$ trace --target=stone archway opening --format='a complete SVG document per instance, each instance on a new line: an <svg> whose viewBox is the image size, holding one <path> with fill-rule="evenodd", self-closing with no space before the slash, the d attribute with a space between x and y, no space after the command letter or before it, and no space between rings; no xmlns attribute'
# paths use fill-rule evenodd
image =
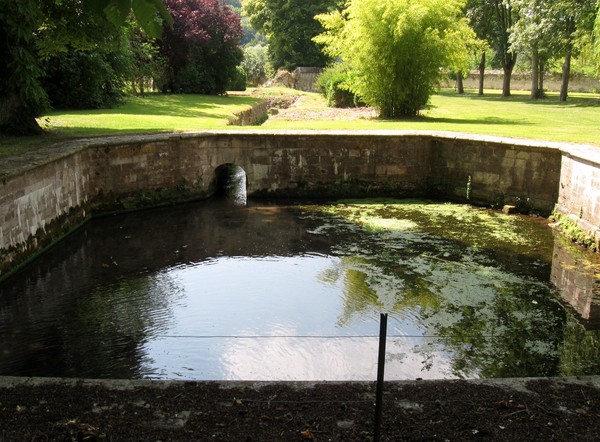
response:
<svg viewBox="0 0 600 442"><path fill-rule="evenodd" d="M236 205L246 205L247 197L247 176L245 170L241 167L232 163L227 163L215 168L215 175L216 182L215 191L215 196L219 197Z"/></svg>

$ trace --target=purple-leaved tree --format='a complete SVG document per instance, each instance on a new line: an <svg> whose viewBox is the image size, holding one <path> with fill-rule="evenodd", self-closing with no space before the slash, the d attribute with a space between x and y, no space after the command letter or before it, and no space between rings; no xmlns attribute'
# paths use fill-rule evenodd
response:
<svg viewBox="0 0 600 442"><path fill-rule="evenodd" d="M161 44L162 53L168 61L170 73L167 79L162 90L180 93L223 94L237 73L236 68L242 60L242 52L240 44L243 33L239 17L227 6L216 0L166 0L167 9L173 20L173 27L165 27Z"/></svg>

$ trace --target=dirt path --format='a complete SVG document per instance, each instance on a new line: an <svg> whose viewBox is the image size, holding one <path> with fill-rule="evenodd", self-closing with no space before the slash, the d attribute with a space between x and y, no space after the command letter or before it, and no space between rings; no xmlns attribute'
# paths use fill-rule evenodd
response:
<svg viewBox="0 0 600 442"><path fill-rule="evenodd" d="M327 441L372 441L374 432L374 383L254 383L40 380L19 378L0 378L0 441ZM385 383L382 441L468 441L472 440L525 441L551 440L566 441L597 441L600 421L600 377L583 379L541 379L498 381L418 381Z"/></svg>

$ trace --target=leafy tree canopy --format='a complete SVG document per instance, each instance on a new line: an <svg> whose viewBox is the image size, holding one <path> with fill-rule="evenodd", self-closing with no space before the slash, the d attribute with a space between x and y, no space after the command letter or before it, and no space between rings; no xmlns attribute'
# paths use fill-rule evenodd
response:
<svg viewBox="0 0 600 442"><path fill-rule="evenodd" d="M594 29L594 39L593 37L594 45L594 51L596 55L598 62L598 71L600 74L600 1L598 4L598 9L595 20Z"/></svg>
<svg viewBox="0 0 600 442"><path fill-rule="evenodd" d="M214 94L225 93L229 82L237 75L236 66L243 60L240 45L242 30L239 16L233 12L229 6L223 6L216 0L166 0L167 8L173 19L173 26L166 28L161 43L163 56L168 59L171 77L165 85L165 89L175 92Z"/></svg>
<svg viewBox="0 0 600 442"><path fill-rule="evenodd" d="M311 39L321 33L323 29L320 23L313 18L317 15L330 12L337 9L340 4L340 0L316 0L312 1L300 0L243 0L243 13L249 17L251 26L265 35L269 46L269 54L274 67L290 69L300 66L325 66L329 59Z"/></svg>
<svg viewBox="0 0 600 442"><path fill-rule="evenodd" d="M105 14L108 20L117 26L121 26L132 12L141 28L152 37L160 37L163 27L163 22L171 23L171 18L162 0L84 0L84 6L97 14Z"/></svg>
<svg viewBox="0 0 600 442"><path fill-rule="evenodd" d="M476 41L475 36L462 12L464 4L461 0L349 0L346 10L318 16L326 31L314 40L323 45L326 52L333 57L339 57L349 65L352 75L348 87L367 103L379 109L382 117L416 116L425 106L443 74L442 68L465 69L468 63L468 48Z"/></svg>
<svg viewBox="0 0 600 442"><path fill-rule="evenodd" d="M163 21L169 22L170 18L161 0L0 0L0 98L0 132L20 134L40 133L41 129L35 120L47 107L48 102L46 94L40 83L41 69L40 60L66 50L70 47L78 49L89 49L100 42L106 42L114 35L120 35L116 31L125 21L127 17L132 11L142 27L151 34L158 35L162 29Z"/></svg>
<svg viewBox="0 0 600 442"><path fill-rule="evenodd" d="M532 97L537 98L543 96L543 77L546 63L553 58L561 56L566 57L563 65L563 83L561 87L561 100L566 100L570 70L571 56L578 51L576 41L587 35L592 31L596 5L595 0L514 0L513 5L519 12L520 18L511 28L510 40L513 51L527 54L532 59Z"/></svg>

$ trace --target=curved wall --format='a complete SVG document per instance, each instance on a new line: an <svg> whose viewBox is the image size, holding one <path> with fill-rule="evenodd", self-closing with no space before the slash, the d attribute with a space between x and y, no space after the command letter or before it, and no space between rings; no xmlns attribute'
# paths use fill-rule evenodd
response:
<svg viewBox="0 0 600 442"><path fill-rule="evenodd" d="M405 196L425 196L499 207L509 204L546 215L555 208L573 219L593 235L600 224L600 161L596 161L595 147L532 142L446 133L389 131L383 132L314 132L221 131L184 134L106 138L77 141L3 162L0 168L0 277L8 271L85 219L91 211L133 208L168 201L208 197L214 192L216 168L230 162L246 170L249 196L279 196L334 197L380 195Z"/></svg>

